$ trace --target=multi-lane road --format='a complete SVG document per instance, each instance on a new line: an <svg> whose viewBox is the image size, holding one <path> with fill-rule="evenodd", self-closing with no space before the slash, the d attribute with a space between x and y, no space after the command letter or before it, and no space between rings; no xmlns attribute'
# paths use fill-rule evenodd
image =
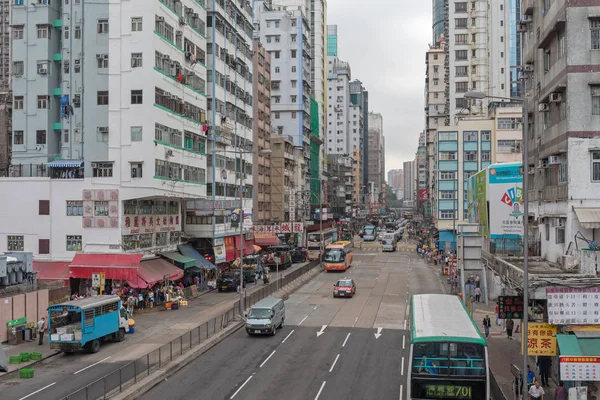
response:
<svg viewBox="0 0 600 400"><path fill-rule="evenodd" d="M443 292L440 281L435 270L415 254L413 246L401 241L398 247L402 251L391 253L380 253L378 244L364 244L363 249L355 251L353 267L343 273L322 273L299 289L285 301L286 309L285 327L274 337L248 337L244 330L240 330L164 382L155 387L142 397L147 400L161 400L165 398L194 398L260 400L280 399L293 400L377 399L381 400L406 398L406 381L410 338L409 303L411 294ZM357 294L351 299L332 299L333 284L341 277L353 278L357 284Z"/></svg>

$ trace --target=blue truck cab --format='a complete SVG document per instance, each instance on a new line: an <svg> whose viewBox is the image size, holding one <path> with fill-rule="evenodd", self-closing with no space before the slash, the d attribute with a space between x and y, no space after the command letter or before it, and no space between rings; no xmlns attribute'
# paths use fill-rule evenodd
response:
<svg viewBox="0 0 600 400"><path fill-rule="evenodd" d="M93 353L98 352L102 342L106 340L123 341L127 332L129 332L129 326L128 322L129 316L126 310L122 305L120 297L112 295L100 295L67 302L48 307L48 338L51 349L58 349L64 352L73 352L85 349Z"/></svg>

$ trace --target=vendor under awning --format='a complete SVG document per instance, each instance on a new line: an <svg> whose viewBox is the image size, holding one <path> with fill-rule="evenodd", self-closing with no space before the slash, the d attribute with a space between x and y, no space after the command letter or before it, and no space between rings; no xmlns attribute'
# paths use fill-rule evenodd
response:
<svg viewBox="0 0 600 400"><path fill-rule="evenodd" d="M196 261L196 267L200 269L204 269L208 270L212 269L216 269L216 266L207 260L190 244L182 244L178 245L178 250L185 256L192 258Z"/></svg>
<svg viewBox="0 0 600 400"><path fill-rule="evenodd" d="M69 278L76 278L91 279L93 274L100 273L104 273L104 279L131 280L135 280L142 256L141 254L111 253L81 253L75 255L74 259L69 265Z"/></svg>
<svg viewBox="0 0 600 400"><path fill-rule="evenodd" d="M142 261L137 271L137 275L135 279L129 280L127 281L130 286L134 288L149 288L158 282L167 281L176 281L183 278L184 271L165 260L160 258L150 260Z"/></svg>

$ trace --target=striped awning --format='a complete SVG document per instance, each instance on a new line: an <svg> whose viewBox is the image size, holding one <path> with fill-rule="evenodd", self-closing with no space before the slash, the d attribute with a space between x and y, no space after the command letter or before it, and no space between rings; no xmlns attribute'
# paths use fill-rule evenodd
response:
<svg viewBox="0 0 600 400"><path fill-rule="evenodd" d="M84 161L82 160L55 160L57 161L48 162L47 167L52 168L58 168L77 167L82 167Z"/></svg>

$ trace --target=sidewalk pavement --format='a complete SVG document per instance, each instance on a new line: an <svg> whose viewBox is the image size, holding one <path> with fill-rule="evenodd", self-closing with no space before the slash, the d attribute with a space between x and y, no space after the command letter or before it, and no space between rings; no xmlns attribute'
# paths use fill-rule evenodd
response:
<svg viewBox="0 0 600 400"><path fill-rule="evenodd" d="M151 342L156 342L158 338L168 341L182 334L182 329L189 329L190 322L200 325L221 315L232 308L239 299L239 292L221 293L214 291L198 293L195 298L188 299L188 307L180 307L178 311L166 310L162 305L141 312L136 309L133 316L135 323L135 333L127 336L125 341L128 345L128 355L134 359L148 352L143 344L151 338ZM47 339L44 335L44 345L40 346L37 339L17 345L11 345L3 344L7 364L10 356L17 356L23 352L41 352L43 361L62 353L56 350L50 350ZM20 369L36 364L41 361L31 361L18 364L8 364L8 372L0 372L0 377L11 374ZM251 283L246 284L246 294L249 295L265 287L261 280L258 285ZM298 263L284 271L279 271L282 277L309 263ZM105 346L100 350L110 356L112 352L119 352L118 346ZM143 351L138 356L134 356L131 350L139 348Z"/></svg>
<svg viewBox="0 0 600 400"><path fill-rule="evenodd" d="M483 303L473 303L472 307L473 309L472 318L484 336L483 322L484 316L489 315L492 322L492 326L490 330L490 337L488 340L488 353L490 369L504 397L498 398L494 400L513 400L513 376L511 370L511 364L515 365L521 370L523 366L523 357L521 351L521 333L520 328L518 333L513 333L513 340L509 340L503 330L503 326L496 325L495 310L495 303L490 300L487 306ZM556 385L551 376L549 380L550 387L544 387L545 393L544 399L554 399L554 390ZM537 370L535 357L529 356L529 364L539 379L539 371ZM442 276L443 281L446 292L450 293L450 288L447 282L447 277ZM515 320L515 330L520 325L520 321Z"/></svg>

